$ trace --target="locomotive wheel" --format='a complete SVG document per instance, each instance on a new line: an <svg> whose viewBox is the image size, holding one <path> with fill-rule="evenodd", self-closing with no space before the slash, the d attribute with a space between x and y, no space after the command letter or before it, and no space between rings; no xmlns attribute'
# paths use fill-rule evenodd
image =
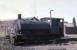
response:
<svg viewBox="0 0 77 50"><path fill-rule="evenodd" d="M19 39L14 39L14 41L12 42L15 42L11 44L14 44L15 46L22 45L24 44L24 41L19 41Z"/></svg>

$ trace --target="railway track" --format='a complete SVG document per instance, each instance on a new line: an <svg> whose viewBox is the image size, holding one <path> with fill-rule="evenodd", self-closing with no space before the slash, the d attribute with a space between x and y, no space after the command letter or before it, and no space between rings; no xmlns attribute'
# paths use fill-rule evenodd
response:
<svg viewBox="0 0 77 50"><path fill-rule="evenodd" d="M25 50L23 46L15 46L10 43L9 39L8 39L1 37L0 38L0 50ZM29 49L28 48L28 50L29 50Z"/></svg>
<svg viewBox="0 0 77 50"><path fill-rule="evenodd" d="M2 37L0 37L0 50L14 50L13 46L9 43L9 40Z"/></svg>
<svg viewBox="0 0 77 50"><path fill-rule="evenodd" d="M7 39L0 37L0 50L52 50L52 49L57 50L59 47L59 50L77 50L77 44L71 45L73 44L69 45L56 45L52 44L54 45L48 44L50 45L44 45L32 46L15 46L11 44L10 45L9 39ZM57 49L55 49L55 48L56 48Z"/></svg>

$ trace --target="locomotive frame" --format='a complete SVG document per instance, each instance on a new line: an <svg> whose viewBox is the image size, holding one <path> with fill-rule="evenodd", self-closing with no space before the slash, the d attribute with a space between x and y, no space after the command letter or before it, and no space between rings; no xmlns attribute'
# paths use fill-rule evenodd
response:
<svg viewBox="0 0 77 50"><path fill-rule="evenodd" d="M17 24L16 33L15 37L13 39L13 43L12 44L16 45L20 44L24 44L25 43L27 45L31 44L29 45L34 44L55 44L68 43L70 41L77 41L77 37L75 38L70 38L72 37L67 34L66 33L66 26L64 24L64 19L62 18L51 18L53 19L47 18L42 18L39 20L34 21L36 20L25 20L21 19L21 15L19 15L19 18L16 24ZM52 20L53 21L48 22L50 23L47 22L46 21L48 20ZM52 22L51 24L50 22Z"/></svg>

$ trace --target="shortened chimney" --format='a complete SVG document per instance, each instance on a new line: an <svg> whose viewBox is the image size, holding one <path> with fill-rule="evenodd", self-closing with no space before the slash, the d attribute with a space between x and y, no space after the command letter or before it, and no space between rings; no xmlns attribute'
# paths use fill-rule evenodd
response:
<svg viewBox="0 0 77 50"><path fill-rule="evenodd" d="M21 14L18 14L18 19L21 19Z"/></svg>

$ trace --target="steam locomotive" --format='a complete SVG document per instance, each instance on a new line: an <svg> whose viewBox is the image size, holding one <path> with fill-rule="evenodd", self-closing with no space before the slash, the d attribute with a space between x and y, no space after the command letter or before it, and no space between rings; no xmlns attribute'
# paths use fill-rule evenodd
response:
<svg viewBox="0 0 77 50"><path fill-rule="evenodd" d="M40 20L23 20L23 19L21 19L21 14L19 14L19 16L18 16L18 20L16 24L17 24L16 35L14 39L14 43L16 45L16 44L22 44L22 43L25 43L25 44L41 44L41 43L47 43L48 44L48 43L59 43L59 42L64 42L65 39L63 37L64 37L64 19L63 18L49 18L49 19L46 18L46 19L45 18L42 18ZM47 20L49 20L49 22L46 22ZM68 41L66 40L66 41ZM63 39L62 38L63 38Z"/></svg>

